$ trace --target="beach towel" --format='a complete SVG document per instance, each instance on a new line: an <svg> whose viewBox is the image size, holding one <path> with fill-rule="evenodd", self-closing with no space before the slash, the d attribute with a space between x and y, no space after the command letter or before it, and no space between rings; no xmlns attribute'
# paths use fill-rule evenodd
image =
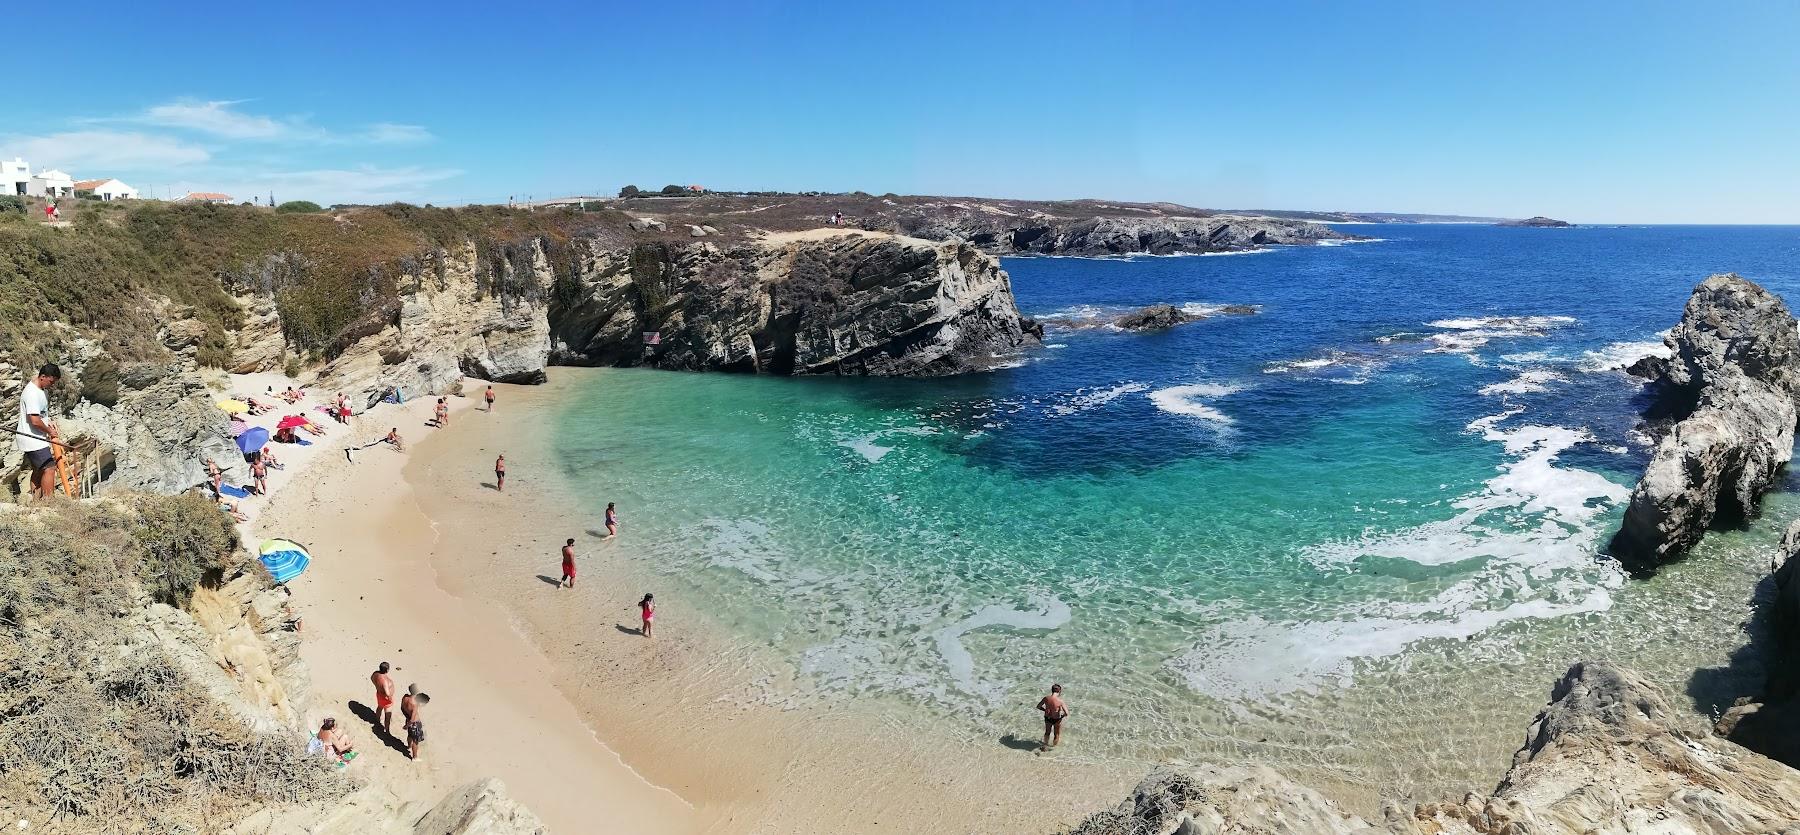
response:
<svg viewBox="0 0 1800 835"><path fill-rule="evenodd" d="M309 446L313 443L305 439L296 437L295 443L301 446Z"/></svg>
<svg viewBox="0 0 1800 835"><path fill-rule="evenodd" d="M251 494L247 489L229 484L223 484L219 489L222 494L238 498L248 498Z"/></svg>

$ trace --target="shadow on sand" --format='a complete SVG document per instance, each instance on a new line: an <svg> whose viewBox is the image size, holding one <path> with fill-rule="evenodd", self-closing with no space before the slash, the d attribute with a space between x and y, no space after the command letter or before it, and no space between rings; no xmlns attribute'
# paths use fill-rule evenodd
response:
<svg viewBox="0 0 1800 835"><path fill-rule="evenodd" d="M352 714L366 724L376 729L373 734L389 748L403 755L409 755L409 749L403 741L379 729L376 719L376 712L371 708L358 701L353 700L348 703L348 707Z"/></svg>

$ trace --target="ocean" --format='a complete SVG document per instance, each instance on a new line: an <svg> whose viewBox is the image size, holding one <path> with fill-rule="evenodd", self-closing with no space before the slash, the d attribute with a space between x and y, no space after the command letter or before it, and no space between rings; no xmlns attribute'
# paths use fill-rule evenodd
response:
<svg viewBox="0 0 1800 835"><path fill-rule="evenodd" d="M1556 677L1575 659L1605 657L1637 667L1705 716L1751 685L1744 667L1725 668L1744 642L1751 590L1781 529L1800 509L1786 491L1771 495L1765 518L1745 530L1715 532L1691 558L1646 581L1630 579L1600 553L1650 452L1638 423L1643 387L1622 366L1660 348L1694 284L1713 272L1737 272L1792 300L1800 294L1800 227L1595 227L1540 229L1450 225L1357 226L1344 230L1380 240L1203 257L1005 259L1022 311L1054 321L1042 345L994 372L939 380L799 379L611 369L592 376L557 407L551 424L568 481L596 516L612 500L659 599L683 598L736 638L763 648L815 696L900 704L971 739L1032 732L1030 705L1055 681L1068 691L1073 756L1143 761L1255 759L1331 791L1429 799L1493 785ZM1125 333L1096 324L1111 314L1162 301L1214 316L1159 333ZM1219 313L1225 305L1255 305L1253 315Z"/></svg>

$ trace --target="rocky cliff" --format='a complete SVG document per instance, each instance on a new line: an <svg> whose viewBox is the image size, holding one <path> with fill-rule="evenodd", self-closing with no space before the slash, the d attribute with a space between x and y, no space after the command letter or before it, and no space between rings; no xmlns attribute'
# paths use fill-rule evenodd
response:
<svg viewBox="0 0 1800 835"><path fill-rule="evenodd" d="M1752 645L1748 648L1753 660L1766 672L1760 693L1739 700L1719 721L1717 732L1740 744L1795 767L1800 767L1800 520L1789 526L1772 561L1772 570L1757 595L1760 610L1751 625Z"/></svg>
<svg viewBox="0 0 1800 835"><path fill-rule="evenodd" d="M1664 694L1631 671L1602 661L1576 663L1554 687L1550 703L1532 722L1511 767L1491 795L1470 794L1461 801L1404 808L1390 803L1379 823L1350 814L1322 796L1266 768L1177 765L1151 775L1117 808L1095 815L1074 830L1075 835L1221 835L1227 833L1326 835L1588 835L1592 833L1755 833L1800 832L1800 772L1714 736L1670 706Z"/></svg>
<svg viewBox="0 0 1800 835"><path fill-rule="evenodd" d="M1715 275L1700 284L1689 299L1681 319L1665 340L1674 353L1660 384L1659 407L1678 421L1659 441L1651 461L1632 494L1622 527L1609 545L1612 555L1641 570L1678 557L1699 541L1713 522L1754 518L1762 495L1791 457L1796 423L1796 395L1800 390L1800 341L1795 320L1781 300L1756 284L1735 275Z"/></svg>
<svg viewBox="0 0 1800 835"><path fill-rule="evenodd" d="M1238 251L1278 245L1313 245L1322 240L1343 240L1351 237L1320 224L1282 219L1223 215L1206 217L1167 217L1097 216L1075 219L1041 216L1012 217L980 211L953 213L944 212L904 216L893 222L896 228L912 235L932 239L961 239L996 254L1023 254L1099 256L1141 254L1164 255Z"/></svg>
<svg viewBox="0 0 1800 835"><path fill-rule="evenodd" d="M431 252L399 277L400 292L386 323L353 341L317 372L318 385L372 399L391 386L412 394L452 392L463 376L506 382L539 382L548 363L792 374L927 376L983 370L1036 343L1042 332L1017 312L1008 277L996 259L968 245L849 230L822 230L733 241L671 241L654 236L623 246L588 238L570 240L558 265L541 239L514 244L501 256L484 259L473 244ZM261 296L251 293L242 298L249 315L239 337L238 370L276 369L282 324Z"/></svg>

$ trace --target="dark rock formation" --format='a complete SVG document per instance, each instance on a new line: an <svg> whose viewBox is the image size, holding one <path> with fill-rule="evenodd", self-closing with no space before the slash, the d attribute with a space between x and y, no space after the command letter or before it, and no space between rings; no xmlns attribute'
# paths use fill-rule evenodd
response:
<svg viewBox="0 0 1800 835"><path fill-rule="evenodd" d="M904 216L897 223L897 231L933 240L962 239L995 254L1027 254L1100 256L1141 254L1164 255L1245 250L1278 245L1311 245L1323 240L1340 240L1353 238L1320 224L1291 220L1232 216L1186 217L1093 217L1075 220L1049 217L1019 217L987 212L939 213Z"/></svg>
<svg viewBox="0 0 1800 835"><path fill-rule="evenodd" d="M1204 318L1203 316L1188 313L1169 304L1159 304L1146 307L1121 317L1114 324L1121 329L1137 331L1165 329Z"/></svg>
<svg viewBox="0 0 1800 835"><path fill-rule="evenodd" d="M1521 220L1507 220L1496 223L1497 226L1512 227L1560 228L1567 228L1574 225L1568 222L1542 216L1533 216L1533 217Z"/></svg>
<svg viewBox="0 0 1800 835"><path fill-rule="evenodd" d="M1038 341L1042 329L1018 314L1008 278L996 259L960 242L940 244L884 234L848 232L783 236L722 250L707 244L679 247L657 244L641 245L625 253L596 253L568 304L551 310L555 361L568 364L638 365L687 370L711 369L780 374L861 374L881 376L929 376L984 370Z"/></svg>
<svg viewBox="0 0 1800 835"><path fill-rule="evenodd" d="M1795 394L1800 391L1800 342L1794 319L1781 300L1755 284L1732 274L1709 277L1697 287L1667 341L1673 350L1659 407L1680 420L1661 440L1632 497L1623 524L1608 550L1631 567L1643 570L1678 557L1699 541L1713 522L1751 519L1758 512L1760 497L1791 457L1796 417Z"/></svg>
<svg viewBox="0 0 1800 835"><path fill-rule="evenodd" d="M1717 731L1733 741L1792 766L1800 767L1800 558L1800 520L1788 527L1773 561L1771 574L1758 596L1765 633L1759 661L1768 674L1760 694L1752 698L1740 699L1717 724Z"/></svg>

